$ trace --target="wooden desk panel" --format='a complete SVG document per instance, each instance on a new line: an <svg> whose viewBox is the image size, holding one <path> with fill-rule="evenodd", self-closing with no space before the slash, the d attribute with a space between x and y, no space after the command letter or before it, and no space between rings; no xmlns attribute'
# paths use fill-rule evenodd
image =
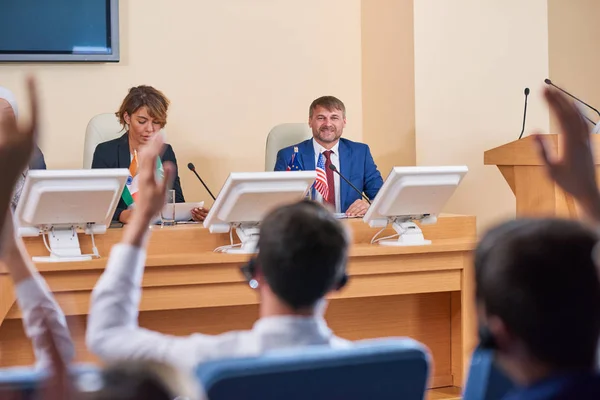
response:
<svg viewBox="0 0 600 400"><path fill-rule="evenodd" d="M470 253L475 244L475 218L460 216L443 216L436 225L423 227L426 237L433 240L432 246L398 247L384 247L368 244L376 231L358 220L345 221L353 231L353 244L349 265L350 283L342 292L332 295L326 317L334 332L342 337L352 340L389 336L409 336L426 344L432 352L434 366L431 387L461 386L465 368L475 341L472 301ZM248 257L244 255L213 254L213 249L229 242L229 235L212 235L199 226L185 225L163 229L154 229L149 247L140 317L140 326L175 335L185 335L197 332L216 334L233 329L250 329L258 315L258 297L247 285L239 272L239 267ZM115 229L95 238L102 258L87 262L37 264L67 316L76 343L77 359L81 361L98 361L84 347L85 320L89 305L90 292L104 269L111 245L119 241L122 231ZM34 362L31 347L23 332L20 311L15 303L9 278L5 272L0 274L0 314L5 316L0 326L0 366L24 365ZM27 238L26 245L33 255L46 255L40 238ZM90 246L89 238L79 236L83 246Z"/></svg>

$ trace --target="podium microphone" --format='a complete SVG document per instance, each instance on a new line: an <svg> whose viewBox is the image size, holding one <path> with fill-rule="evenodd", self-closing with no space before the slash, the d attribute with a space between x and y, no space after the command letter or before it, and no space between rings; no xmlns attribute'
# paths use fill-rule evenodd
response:
<svg viewBox="0 0 600 400"><path fill-rule="evenodd" d="M561 88L556 85L549 79L545 79L544 81L546 84L554 87L560 91L566 94L580 103L586 106L597 113L600 117L600 111L588 104L582 100L576 97L565 90ZM596 123L589 118L585 115L582 114L585 119L593 125L596 126Z"/></svg>
<svg viewBox="0 0 600 400"><path fill-rule="evenodd" d="M336 173L353 189L366 201L367 201L369 205L371 205L371 201L358 189L347 179L339 172L335 165L331 164L330 163L329 168L330 169Z"/></svg>
<svg viewBox="0 0 600 400"><path fill-rule="evenodd" d="M518 139L520 140L522 138L525 128L526 119L527 105L528 96L530 92L530 90L529 88L525 88L524 93L525 97L524 110L523 122L522 126L522 130L520 134Z"/></svg>
<svg viewBox="0 0 600 400"><path fill-rule="evenodd" d="M188 169L194 173L198 179L202 184L206 190L213 200L213 201L217 201L215 197L202 179L198 174L196 171L194 164L190 162L187 166L188 166Z"/></svg>

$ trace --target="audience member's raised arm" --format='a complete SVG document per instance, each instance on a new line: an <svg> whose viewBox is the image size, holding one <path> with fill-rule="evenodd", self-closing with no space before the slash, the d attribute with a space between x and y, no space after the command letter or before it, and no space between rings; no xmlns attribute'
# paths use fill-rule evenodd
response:
<svg viewBox="0 0 600 400"><path fill-rule="evenodd" d="M598 190L594 161L590 139L590 131L586 122L573 102L556 90L550 88L545 91L545 96L551 110L559 122L561 130L561 139L564 146L564 151L560 159L552 156L549 145L542 134L536 136L540 153L545 162L550 175L562 189L574 197L583 208L588 217L596 224L600 224L600 194Z"/></svg>
<svg viewBox="0 0 600 400"><path fill-rule="evenodd" d="M15 183L25 167L35 147L35 139L37 128L38 114L37 99L34 81L28 80L31 105L31 120L28 125L19 127L12 108L5 100L0 99L0 180L0 262L4 264L9 271L14 282L17 300L22 312L25 332L32 341L38 366L46 366L50 364L51 350L46 336L51 335L64 360L71 360L75 352L64 315L55 301L43 279L38 273L32 263L21 240L16 238L12 215L8 210Z"/></svg>
<svg viewBox="0 0 600 400"><path fill-rule="evenodd" d="M73 359L75 351L67 323L64 314L52 295L46 283L35 268L21 240L16 238L12 221L12 217L9 213L5 220L4 226L0 234L0 262L4 264L9 271L14 282L17 301L22 313L23 324L26 335L31 340L36 358L36 366L40 368L48 367L51 363L52 352L46 336L51 335L62 358L65 362L69 362Z"/></svg>
<svg viewBox="0 0 600 400"><path fill-rule="evenodd" d="M165 178L161 183L155 179L155 163L162 145L162 140L158 134L156 139L145 147L139 154L140 166L138 170L139 190L135 208L130 221L125 227L122 241L112 248L107 267L93 291L87 329L86 343L89 349L105 361L111 361L123 359L152 360L192 368L197 360L189 345L191 337L181 338L169 336L138 327L138 317L142 279L146 257L146 246L149 235L150 220L161 210L164 204L167 184L173 180L175 171L173 163L164 163Z"/></svg>

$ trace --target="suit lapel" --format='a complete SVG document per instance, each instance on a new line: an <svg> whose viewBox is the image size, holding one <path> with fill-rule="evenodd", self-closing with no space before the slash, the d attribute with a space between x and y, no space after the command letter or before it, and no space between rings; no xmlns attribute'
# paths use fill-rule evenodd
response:
<svg viewBox="0 0 600 400"><path fill-rule="evenodd" d="M118 153L118 157L117 164L118 168L129 168L131 163L131 154L129 148L129 144L128 133L126 133L119 139Z"/></svg>
<svg viewBox="0 0 600 400"><path fill-rule="evenodd" d="M311 139L301 142L298 146L298 152L300 155L302 168L307 171L311 170L315 170L316 166L315 165L315 156L313 143Z"/></svg>
<svg viewBox="0 0 600 400"><path fill-rule="evenodd" d="M352 149L347 144L344 140L340 139L339 146L340 173L344 175L349 180L353 174L352 167L353 169L352 158ZM354 190L342 179L340 179L340 199L342 212L346 211L344 210L351 204L346 204L349 194L349 190Z"/></svg>

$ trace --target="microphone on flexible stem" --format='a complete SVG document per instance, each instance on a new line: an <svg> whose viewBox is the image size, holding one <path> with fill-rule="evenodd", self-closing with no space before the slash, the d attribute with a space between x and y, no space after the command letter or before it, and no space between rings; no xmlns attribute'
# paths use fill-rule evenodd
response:
<svg viewBox="0 0 600 400"><path fill-rule="evenodd" d="M188 169L194 173L198 179L202 184L208 193L214 201L216 200L215 196L212 193L200 176L198 174L196 171L194 164L190 162L187 166L188 166Z"/></svg>
<svg viewBox="0 0 600 400"><path fill-rule="evenodd" d="M346 178L339 172L335 165L331 164L329 164L329 169L330 169L336 173L353 189L365 200L367 201L370 206L371 202L371 201L358 189Z"/></svg>
<svg viewBox="0 0 600 400"><path fill-rule="evenodd" d="M525 97L524 110L523 122L522 126L522 130L520 134L518 139L520 140L522 138L525 128L526 119L527 107L527 101L530 90L529 88L525 88L524 93Z"/></svg>
<svg viewBox="0 0 600 400"><path fill-rule="evenodd" d="M597 113L600 117L600 111L578 98L573 95L565 90L557 86L549 79L545 79L544 81L546 84L554 87L560 91L566 94L580 103L586 106ZM593 125L594 125L595 127L596 123L586 116L582 114L585 119Z"/></svg>

